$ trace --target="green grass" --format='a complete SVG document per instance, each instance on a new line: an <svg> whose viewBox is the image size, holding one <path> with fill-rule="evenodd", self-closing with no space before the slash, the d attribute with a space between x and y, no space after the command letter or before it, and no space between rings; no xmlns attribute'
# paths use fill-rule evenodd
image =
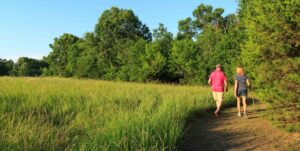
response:
<svg viewBox="0 0 300 151"><path fill-rule="evenodd" d="M281 108L277 108L273 106L271 107L267 113L267 117L271 120L274 125L288 132L300 132L300 116L299 107L298 107L295 105L288 106L290 107L285 106Z"/></svg>
<svg viewBox="0 0 300 151"><path fill-rule="evenodd" d="M183 86L133 83L100 81L92 80L84 80L57 78L18 78L2 77L0 80L0 149L3 150L112 150L176 150L176 146L183 132L185 125L189 119L193 118L196 114L214 106L210 92L210 88L206 87L192 86ZM227 99L231 96L225 96Z"/></svg>

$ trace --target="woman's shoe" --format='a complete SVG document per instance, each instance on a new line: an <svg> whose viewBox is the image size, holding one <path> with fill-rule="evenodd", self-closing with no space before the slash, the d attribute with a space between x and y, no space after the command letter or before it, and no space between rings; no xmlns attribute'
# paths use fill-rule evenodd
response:
<svg viewBox="0 0 300 151"><path fill-rule="evenodd" d="M245 118L249 118L248 117L246 113L243 113L243 117Z"/></svg>

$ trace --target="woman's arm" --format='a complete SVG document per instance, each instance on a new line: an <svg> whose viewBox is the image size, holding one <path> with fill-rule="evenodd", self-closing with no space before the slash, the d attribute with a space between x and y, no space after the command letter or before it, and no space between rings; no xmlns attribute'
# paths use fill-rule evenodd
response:
<svg viewBox="0 0 300 151"><path fill-rule="evenodd" d="M237 94L236 95L237 92L237 88L238 82L239 81L235 80L234 89L234 95L236 98Z"/></svg>
<svg viewBox="0 0 300 151"><path fill-rule="evenodd" d="M248 88L250 86L250 82L248 78L246 81Z"/></svg>

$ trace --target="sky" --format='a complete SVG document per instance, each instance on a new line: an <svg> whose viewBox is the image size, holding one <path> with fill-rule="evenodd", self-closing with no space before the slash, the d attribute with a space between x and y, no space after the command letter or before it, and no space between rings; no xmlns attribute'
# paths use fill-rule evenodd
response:
<svg viewBox="0 0 300 151"><path fill-rule="evenodd" d="M104 10L109 9L113 6L125 9L132 9L141 21L149 27L151 31L156 28L157 28L159 23L163 23L169 31L176 35L178 26L178 21L192 16L193 10L202 3L208 5L212 5L214 9L220 7L225 9L224 15L237 12L238 5L237 0L0 0L0 58L5 59L11 59L15 61L20 57L28 57L38 59L48 55L51 51L48 44L53 43L53 38L58 37L64 33L69 33L81 37L87 32L93 31L98 19Z"/></svg>

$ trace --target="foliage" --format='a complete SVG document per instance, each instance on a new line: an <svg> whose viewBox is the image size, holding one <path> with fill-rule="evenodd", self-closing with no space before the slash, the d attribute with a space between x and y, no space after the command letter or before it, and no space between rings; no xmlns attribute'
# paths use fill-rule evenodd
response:
<svg viewBox="0 0 300 151"><path fill-rule="evenodd" d="M50 66L49 65L50 68L49 69L53 75L66 76L72 76L72 70L69 64L72 63L71 59L73 59L72 56L77 56L79 52L78 51L74 45L81 39L71 34L64 34L58 38L56 38L54 39L54 43L49 45L52 50L48 56L47 55L47 60Z"/></svg>
<svg viewBox="0 0 300 151"><path fill-rule="evenodd" d="M14 62L11 60L1 59L0 57L0 76L5 76L3 75L9 76L7 75L12 75L12 73Z"/></svg>
<svg viewBox="0 0 300 151"><path fill-rule="evenodd" d="M13 74L16 76L40 76L42 73L43 69L47 68L48 66L47 62L46 62L43 60L38 60L30 58L24 57L20 57L17 62L14 66L13 70Z"/></svg>
<svg viewBox="0 0 300 151"><path fill-rule="evenodd" d="M112 8L104 11L99 19L98 23L96 25L95 30L96 36L99 40L99 41L111 46L112 45L118 41L123 39L127 39L136 40L142 38L143 38L148 41L152 40L151 39L151 34L149 31L148 27L144 24L143 25L137 16L136 16L132 10L120 9L116 7L112 7Z"/></svg>
<svg viewBox="0 0 300 151"><path fill-rule="evenodd" d="M176 82L193 84L198 83L202 84L206 83L209 74L217 63L222 63L231 77L233 68L231 64L240 53L239 42L240 36L234 37L240 33L236 16L232 14L222 17L224 10L220 8L213 9L210 5L201 4L194 10L193 15L196 18L188 18L179 22L179 31L175 43L173 36L161 22L157 28L153 30L153 41L152 35L146 25L142 23L132 10L122 9L115 7L104 11L100 17L94 32L87 33L82 39L70 34L66 34L54 39L54 43L50 45L52 52L46 57L49 64L49 69L45 70L45 75L75 76L80 77L97 78L109 80L138 81L147 81Z"/></svg>
<svg viewBox="0 0 300 151"><path fill-rule="evenodd" d="M196 34L196 32L194 28L193 29L193 25L192 18L189 17L183 20L180 20L178 23L178 30L177 39L179 40L183 39L187 39L192 40L192 39Z"/></svg>
<svg viewBox="0 0 300 151"><path fill-rule="evenodd" d="M170 57L170 66L171 70L175 75L179 79L180 79L182 83L199 83L204 79L200 78L206 78L207 77L201 77L201 71L199 63L201 59L200 51L201 52L200 48L196 45L196 43L191 40L187 39L188 40L178 40L174 41L173 46L171 50Z"/></svg>
<svg viewBox="0 0 300 151"><path fill-rule="evenodd" d="M275 121L280 121L280 126L286 127L293 131L299 131L300 129L299 122L300 124L300 103L299 99L300 95L300 78L299 74L300 68L300 31L299 33L300 21L299 15L300 9L300 1L283 1L277 0L270 2L264 2L257 0L252 1L241 1L241 9L240 14L243 16L242 21L246 29L247 40L245 42L242 46L242 60L245 65L246 66L250 76L254 79L254 84L260 97L261 98L273 104L274 112L274 116L279 116L279 118L274 118Z"/></svg>

